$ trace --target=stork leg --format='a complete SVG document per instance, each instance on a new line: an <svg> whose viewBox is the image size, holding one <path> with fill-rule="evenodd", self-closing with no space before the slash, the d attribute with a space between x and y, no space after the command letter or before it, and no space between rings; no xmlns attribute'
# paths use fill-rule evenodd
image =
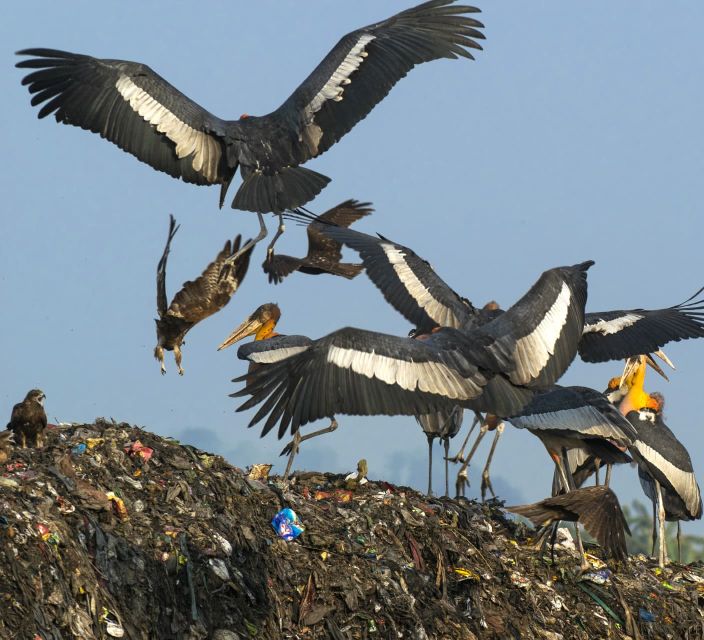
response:
<svg viewBox="0 0 704 640"><path fill-rule="evenodd" d="M242 255L255 245L266 237L268 232L265 224L263 216L261 213L257 212L260 225L260 229L259 233L256 237L244 244L235 254L231 256L225 261L221 270L220 277L222 277L226 270L232 266L239 258Z"/></svg>
<svg viewBox="0 0 704 640"><path fill-rule="evenodd" d="M599 458L595 458L594 462L595 472L595 486L599 486L600 482L600 465L601 461Z"/></svg>
<svg viewBox="0 0 704 640"><path fill-rule="evenodd" d="M653 521L652 530L652 539L651 556L655 557L657 541L657 524L658 520L657 509L657 499L654 499L652 503L653 508L653 512L652 523Z"/></svg>
<svg viewBox="0 0 704 640"><path fill-rule="evenodd" d="M428 446L428 486L427 495L430 496L432 495L432 457L433 459L432 450L432 446L435 436L427 434Z"/></svg>
<svg viewBox="0 0 704 640"><path fill-rule="evenodd" d="M283 476L283 480L287 480L291 470L293 460L299 449L300 443L322 434L331 432L337 429L338 424L335 418L333 417L328 427L319 430L308 434L304 436L301 435L300 431L296 431L292 440L285 446L280 455L289 455L288 462Z"/></svg>
<svg viewBox="0 0 704 640"><path fill-rule="evenodd" d="M499 439L504 430L505 426L503 422L501 422L496 426L495 434L485 466L482 472L481 495L482 502L484 502L487 488L491 493L492 497L496 497L493 487L490 480L489 469Z"/></svg>
<svg viewBox="0 0 704 640"><path fill-rule="evenodd" d="M477 424L481 423L482 419L481 414L475 412L475 416L473 420L472 424L466 437L460 449L457 454L448 460L454 463L464 462L464 451L473 432Z"/></svg>
<svg viewBox="0 0 704 640"><path fill-rule="evenodd" d="M658 564L662 569L668 562L665 535L665 511L660 484L657 480L654 479L657 503L658 527Z"/></svg>
<svg viewBox="0 0 704 640"><path fill-rule="evenodd" d="M285 226L284 219L282 214L278 214L279 220L279 225L276 233L267 248L267 260L271 260L274 252L274 246L279 237L283 234L285 230Z"/></svg>
<svg viewBox="0 0 704 640"><path fill-rule="evenodd" d="M681 524L679 520L677 522L677 543L678 563L682 564L681 563L682 561L681 554Z"/></svg>
<svg viewBox="0 0 704 640"><path fill-rule="evenodd" d="M607 467L606 469L604 485L608 488L610 485L612 471L613 467L613 463L607 463Z"/></svg>
<svg viewBox="0 0 704 640"><path fill-rule="evenodd" d="M482 423L479 433L466 459L464 460L457 477L456 484L457 496L465 497L465 487L469 484L468 475L468 468L472 458L485 434L488 432L488 426L486 423Z"/></svg>
<svg viewBox="0 0 704 640"><path fill-rule="evenodd" d="M567 455L566 450L563 446L560 456L555 455L553 458L559 467L565 493L567 493L575 489L575 484L571 473L568 473L569 467L567 461ZM580 558L580 571L588 570L590 566L586 558L579 528L578 520L575 524L575 542Z"/></svg>
<svg viewBox="0 0 704 640"><path fill-rule="evenodd" d="M445 469L445 497L449 497L449 462L448 458L449 452L449 439L444 437L443 441L444 449L445 457L444 455Z"/></svg>

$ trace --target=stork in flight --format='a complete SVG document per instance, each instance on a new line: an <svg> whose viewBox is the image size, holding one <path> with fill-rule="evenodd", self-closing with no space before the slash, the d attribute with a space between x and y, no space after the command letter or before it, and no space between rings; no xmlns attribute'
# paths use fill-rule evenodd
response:
<svg viewBox="0 0 704 640"><path fill-rule="evenodd" d="M252 396L237 410L245 410L261 404L250 422L250 427L264 419L263 436L277 425L280 438L289 430L294 434L305 424L323 418L333 419L338 414L367 415L417 415L452 409L457 405L479 411L490 411L500 415L516 414L533 396L536 390L549 386L563 373L575 356L584 321L584 306L586 299L586 272L592 262L547 270L524 296L506 312L482 326L470 329L441 328L429 334L413 338L388 335L354 328L343 328L317 340L290 335L281 346L256 347L251 343L240 347L239 356L247 358L255 350L260 367L233 381L246 383L233 397Z"/></svg>
<svg viewBox="0 0 704 640"><path fill-rule="evenodd" d="M479 309L447 285L425 260L411 249L382 236L373 236L350 229L327 224L324 231L330 237L358 252L368 276L390 305L416 327L416 332L431 332L440 327L467 328L482 326L503 313L494 302ZM599 362L652 353L660 354L669 362L660 349L669 342L704 337L704 300L701 296L703 288L683 302L668 308L654 310L636 309L586 313L578 348L581 358L588 362ZM487 465L483 473L483 487L490 488ZM476 447L476 443L465 462L464 471ZM497 430L492 450L501 434ZM486 432L484 420L479 438Z"/></svg>
<svg viewBox="0 0 704 640"><path fill-rule="evenodd" d="M237 120L222 120L189 98L145 64L115 59L104 59L47 48L29 48L17 53L29 57L17 63L18 68L32 70L22 81L32 95L32 106L42 105L37 115L42 118L54 113L57 122L77 126L100 135L157 170L196 185L220 185L220 207L238 168L243 180L231 203L233 208L257 212L261 231L252 244L264 238L267 232L262 213L277 213L301 207L314 198L330 181L328 177L299 165L324 153L370 112L415 65L442 58L473 58L470 50L479 50L483 24L469 15L479 12L475 7L454 4L454 0L430 0L379 22L347 33L330 51L321 62L277 110L262 116L244 116ZM279 229L273 241L283 232L283 218L279 215Z"/></svg>

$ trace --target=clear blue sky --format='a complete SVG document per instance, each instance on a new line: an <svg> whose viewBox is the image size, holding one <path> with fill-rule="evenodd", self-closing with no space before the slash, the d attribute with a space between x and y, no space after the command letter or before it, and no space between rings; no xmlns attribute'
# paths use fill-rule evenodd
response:
<svg viewBox="0 0 704 640"><path fill-rule="evenodd" d="M257 232L254 214L217 208L218 189L190 186L158 173L93 134L36 118L12 52L25 47L46 47L144 62L210 111L222 117L267 113L279 105L344 33L408 7L413 2L261 0L257 2L16 2L0 23L4 57L0 72L3 100L2 240L0 283L4 320L0 340L0 412L7 414L32 386L44 389L50 421L91 421L97 416L111 416L225 455L237 465L276 460L283 443L245 428L248 417L235 413L231 379L245 370L233 351L215 352L228 332L262 302L277 301L283 310L280 331L319 337L346 324L405 335L410 327L386 303L364 275L352 281L296 274L277 287L269 286L259 267L264 251L256 251L248 277L228 307L189 333L184 350L185 378L178 377L170 353L164 378L151 354L155 343L155 270L172 212L182 227L172 246L167 284L170 297L184 280L194 278L230 236ZM357 228L383 234L416 250L457 290L479 305L493 298L508 307L547 268L593 258L588 309L655 308L678 303L704 284L701 252L704 161L704 61L701 38L704 3L484 1L481 5L487 40L476 61L438 61L414 70L360 125L310 166L334 179L311 206L319 212L349 197L374 202L376 213ZM366 456L371 476L424 487L426 440L412 418L342 418L337 432L305 444L296 466L345 472ZM678 367L667 385L649 378L649 388L665 392L667 422L690 451L700 478L704 477L704 436L699 409L704 343L687 342L665 349ZM508 427L494 462L495 487L511 504L548 496L552 463L532 435ZM602 388L621 364L587 365L577 362L561 382ZM641 495L634 468L616 474L616 488L625 502ZM305 252L305 230L292 225L278 246L282 252ZM474 469L472 495L476 494L487 442ZM699 523L685 526L685 531L704 533ZM438 448L436 483L440 486L440 452Z"/></svg>

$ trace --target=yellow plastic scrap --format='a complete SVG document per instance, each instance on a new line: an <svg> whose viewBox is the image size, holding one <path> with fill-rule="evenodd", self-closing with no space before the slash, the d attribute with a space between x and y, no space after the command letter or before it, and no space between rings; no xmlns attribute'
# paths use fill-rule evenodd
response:
<svg viewBox="0 0 704 640"><path fill-rule="evenodd" d="M86 445L89 450L93 449L97 446L104 443L104 438L87 438L86 441Z"/></svg>
<svg viewBox="0 0 704 640"><path fill-rule="evenodd" d="M585 557L593 568L598 570L599 569L607 568L607 564L597 557L588 553L585 553Z"/></svg>
<svg viewBox="0 0 704 640"><path fill-rule="evenodd" d="M474 571L473 570L459 567L454 567L453 571L464 579L466 579L474 581L479 582L481 578L479 574Z"/></svg>
<svg viewBox="0 0 704 640"><path fill-rule="evenodd" d="M125 522L129 520L128 512L123 500L111 491L106 493L106 497L112 502L118 517L119 521Z"/></svg>

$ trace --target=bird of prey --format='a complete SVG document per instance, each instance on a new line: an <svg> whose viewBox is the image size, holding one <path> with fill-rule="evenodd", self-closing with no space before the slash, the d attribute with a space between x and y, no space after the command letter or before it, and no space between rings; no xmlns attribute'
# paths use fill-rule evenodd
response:
<svg viewBox="0 0 704 640"><path fill-rule="evenodd" d="M521 515L532 521L534 525L544 527L560 520L582 523L585 528L613 558L622 561L627 558L625 532L631 534L617 497L613 491L604 485L600 485L575 490L531 504L507 507L507 510Z"/></svg>
<svg viewBox="0 0 704 640"><path fill-rule="evenodd" d="M307 226L308 244L308 254L302 258L279 254L270 253L262 265L263 270L268 276L269 282L277 284L294 271L315 275L325 273L342 276L351 279L358 275L363 269L362 264L342 263L341 244L322 232L324 226L332 224L344 227L348 227L357 220L370 214L373 210L368 203L361 203L355 200L347 200L319 216Z"/></svg>
<svg viewBox="0 0 704 640"><path fill-rule="evenodd" d="M0 433L0 464L4 464L8 460L10 456L10 452L11 448L14 443L14 431L6 430Z"/></svg>
<svg viewBox="0 0 704 640"><path fill-rule="evenodd" d="M164 250L157 267L157 310L160 318L155 319L158 343L154 350L154 357L160 361L162 375L166 371L164 361L164 350L173 351L179 374L183 375L181 346L187 333L194 325L222 309L230 300L238 288L248 269L253 245L231 265L227 265L227 260L240 249L241 238L239 234L231 243L229 239L216 257L196 280L186 281L168 306L166 292L166 269L171 242L179 227L176 223L174 217L170 216L169 232Z"/></svg>
<svg viewBox="0 0 704 640"><path fill-rule="evenodd" d="M238 120L224 120L210 113L144 64L116 59L104 59L46 48L24 49L17 54L32 56L17 63L18 68L34 70L21 80L32 95L31 105L42 105L37 115L42 118L53 113L57 121L95 132L149 165L172 176L197 185L221 185L220 200L221 206L238 167L243 181L232 202L233 208L258 212L261 231L256 243L267 234L262 214L300 207L315 197L331 181L327 176L299 166L325 152L365 117L415 65L442 58L472 58L471 49L479 50L483 24L468 15L479 12L478 8L454 4L454 0L430 0L377 23L350 32L337 43L313 71L279 108L264 116L243 116Z"/></svg>
<svg viewBox="0 0 704 640"><path fill-rule="evenodd" d="M15 442L22 448L29 446L38 447L43 447L43 435L47 425L47 419L43 404L45 399L45 393L38 389L33 389L28 392L23 401L14 405L9 423L6 428L14 433Z"/></svg>

